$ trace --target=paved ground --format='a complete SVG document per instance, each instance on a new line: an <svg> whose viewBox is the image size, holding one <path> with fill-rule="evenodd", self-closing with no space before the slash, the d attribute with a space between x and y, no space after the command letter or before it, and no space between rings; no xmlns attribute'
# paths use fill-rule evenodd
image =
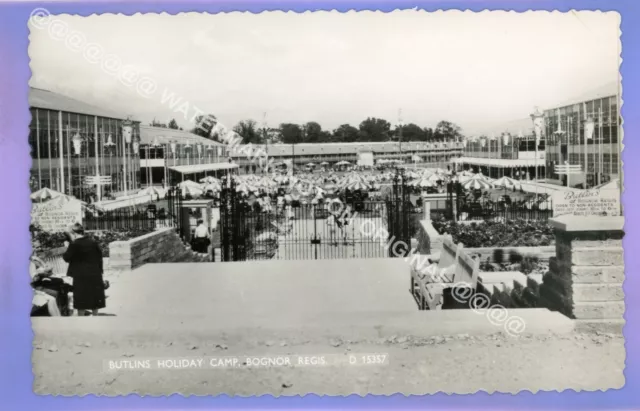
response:
<svg viewBox="0 0 640 411"><path fill-rule="evenodd" d="M286 315L313 315L331 312L368 312L372 311L395 312L411 312L416 310L416 306L409 293L408 266L400 259L375 259L359 260L342 260L300 261L256 261L241 263L193 263L147 264L134 271L112 279L105 313L121 316L195 315L209 313L233 314L239 322L258 317L271 318L277 321Z"/></svg>
<svg viewBox="0 0 640 411"><path fill-rule="evenodd" d="M154 395L172 394L293 395L310 393L335 395L362 394L420 394L440 392L471 393L479 390L506 392L571 389L590 390L622 387L625 354L623 337L609 334L581 334L573 331L573 323L559 314L541 310L509 310L509 316L522 318L527 330L517 336L506 335L503 327L470 310L418 311L408 292L408 274L402 261L387 259L361 260L278 261L246 263L176 264L146 265L133 272L113 276L104 317L33 318L34 340L33 364L35 393L43 394L81 395L90 393L108 395L135 393ZM365 354L386 355L386 364L291 367L248 367L241 364L249 356L303 355L362 359ZM238 367L171 370L105 370L105 365L156 359L186 359L208 357L227 357L240 359Z"/></svg>

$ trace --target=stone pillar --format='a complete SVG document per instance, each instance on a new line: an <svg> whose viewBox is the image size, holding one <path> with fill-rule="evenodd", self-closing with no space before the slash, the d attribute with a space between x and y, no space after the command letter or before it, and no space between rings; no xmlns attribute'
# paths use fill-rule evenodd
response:
<svg viewBox="0 0 640 411"><path fill-rule="evenodd" d="M549 221L556 231L556 257L550 260L550 270L543 278L543 283L540 287L541 305L553 310L559 311L583 324L597 328L620 330L624 323L623 316L625 307L622 285L624 278L624 266L622 242L624 217L592 217L562 216Z"/></svg>
<svg viewBox="0 0 640 411"><path fill-rule="evenodd" d="M423 219L429 221L431 221L430 204L430 203L424 196L423 199L423 209L424 215Z"/></svg>

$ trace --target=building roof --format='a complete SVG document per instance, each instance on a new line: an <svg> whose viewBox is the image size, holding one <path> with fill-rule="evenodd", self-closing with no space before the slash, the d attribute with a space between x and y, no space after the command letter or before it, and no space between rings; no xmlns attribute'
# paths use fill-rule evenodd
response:
<svg viewBox="0 0 640 411"><path fill-rule="evenodd" d="M537 165L543 165L544 161L536 161L536 159L506 159L484 158L461 157L452 159L453 162L458 163L469 164L502 168L529 167L533 167Z"/></svg>
<svg viewBox="0 0 640 411"><path fill-rule="evenodd" d="M217 146L224 145L221 143L199 136L188 131L144 125L140 125L140 142L142 145L147 144L153 144L156 140L158 144L168 144L173 141L179 144L183 143L186 144L187 142L193 145L199 143L208 146L208 145Z"/></svg>
<svg viewBox="0 0 640 411"><path fill-rule="evenodd" d="M31 87L28 98L30 107L44 109L96 116L115 119L127 119L126 115L92 105L55 92Z"/></svg>
<svg viewBox="0 0 640 411"><path fill-rule="evenodd" d="M191 174L218 170L238 168L238 165L234 163L213 163L209 164L187 165L169 167L169 168L182 174Z"/></svg>
<svg viewBox="0 0 640 411"><path fill-rule="evenodd" d="M302 143L293 145L287 144L252 145L254 151L260 150L270 156L303 156L342 154L355 154L365 152L371 152L379 154L390 153L397 153L401 145L397 142L355 142L351 143ZM445 150L455 148L462 149L462 143L437 143L415 142L402 142L401 146L403 151ZM242 157L247 155L241 150L243 146L237 146L237 149L232 151L232 157Z"/></svg>
<svg viewBox="0 0 640 411"><path fill-rule="evenodd" d="M611 81L580 95L576 96L573 98L560 102L557 104L543 108L546 110L544 111L563 107L579 103L585 102L602 98L607 97L616 96L618 93L618 88L619 84L618 81Z"/></svg>

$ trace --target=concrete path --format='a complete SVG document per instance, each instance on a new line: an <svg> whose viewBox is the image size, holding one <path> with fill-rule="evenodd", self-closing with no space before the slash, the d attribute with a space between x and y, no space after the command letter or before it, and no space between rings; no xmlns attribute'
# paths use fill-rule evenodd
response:
<svg viewBox="0 0 640 411"><path fill-rule="evenodd" d="M302 317L320 315L327 313L368 312L411 312L418 309L409 292L408 266L400 259L349 259L344 260L293 261L260 261L237 263L194 263L148 264L111 281L105 313L120 316L140 316L161 317L167 315L193 315L214 313L221 316L233 316L239 323L260 316L275 322L286 316Z"/></svg>

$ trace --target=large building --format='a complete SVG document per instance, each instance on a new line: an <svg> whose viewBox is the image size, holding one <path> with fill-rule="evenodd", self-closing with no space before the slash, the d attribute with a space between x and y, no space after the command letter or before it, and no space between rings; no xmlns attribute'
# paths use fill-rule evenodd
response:
<svg viewBox="0 0 640 411"><path fill-rule="evenodd" d="M463 144L459 142L354 142L350 143L313 143L256 145L254 149L264 153L272 162L283 162L292 164L296 167L303 167L309 163L319 164L325 162L331 165L342 161L346 161L354 165L370 165L384 159L389 160L401 160L409 164L420 164L421 166L446 168L450 163L452 159L462 155ZM260 169L260 165L241 150L232 150L231 156L238 165L241 173L254 173Z"/></svg>
<svg viewBox="0 0 640 411"><path fill-rule="evenodd" d="M185 180L197 180L207 175L218 177L239 166L229 162L229 148L224 144L210 140L187 131L141 125L140 130L141 139L140 150L141 182L143 186L161 186L172 185Z"/></svg>
<svg viewBox="0 0 640 411"><path fill-rule="evenodd" d="M546 152L546 178L548 182L588 188L619 178L621 168L620 157L621 148L620 141L620 129L621 119L619 109L619 82L611 82L586 94L544 110L545 132L547 141ZM556 173L556 165L577 165L581 166L581 173L569 175Z"/></svg>
<svg viewBox="0 0 640 411"><path fill-rule="evenodd" d="M40 89L30 88L29 101L32 118L30 125L29 142L33 159L31 173L33 189L49 188L87 200L126 193L139 188L139 163L135 146L140 137L139 122L129 119L123 115L76 100L60 94Z"/></svg>
<svg viewBox="0 0 640 411"><path fill-rule="evenodd" d="M32 190L48 188L74 196L85 201L98 201L134 195L145 186L173 184L186 179L196 179L205 175L219 175L238 166L229 162L227 146L186 131L147 126L125 116L51 91L31 88L29 98L32 120L30 126L29 142L33 159L31 172Z"/></svg>
<svg viewBox="0 0 640 411"><path fill-rule="evenodd" d="M528 175L533 179L536 175L536 166L539 178L544 177L545 155L545 140L543 135L538 141L538 146L536 151L536 139L534 133L532 118L523 118L489 128L476 137L467 138L464 143L464 153L462 157L454 160L461 169L473 169L494 178L505 176L524 176Z"/></svg>
<svg viewBox="0 0 640 411"><path fill-rule="evenodd" d="M536 175L535 165L538 165L538 179L549 183L580 188L590 188L618 178L621 173L620 153L621 149L620 143L619 82L611 82L580 96L532 114L530 117L497 126L477 138L469 138L465 143L464 157L454 160L461 168L475 168L493 177L527 175L533 180ZM534 121L535 116L543 120L537 150L535 146ZM575 166L572 174L566 174L562 168L568 166Z"/></svg>

